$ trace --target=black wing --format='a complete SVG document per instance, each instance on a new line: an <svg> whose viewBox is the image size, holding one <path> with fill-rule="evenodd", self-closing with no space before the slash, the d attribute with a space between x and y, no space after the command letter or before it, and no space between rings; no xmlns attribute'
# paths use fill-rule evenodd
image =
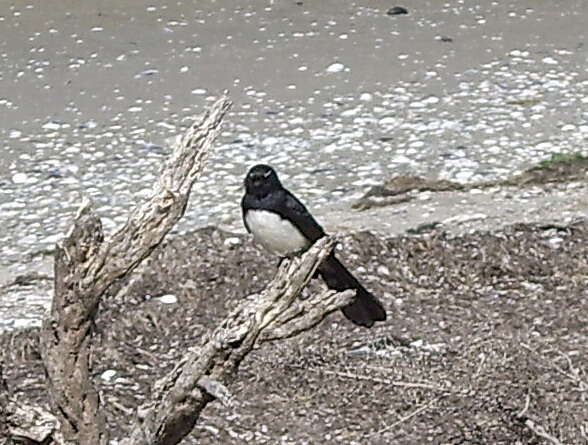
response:
<svg viewBox="0 0 588 445"><path fill-rule="evenodd" d="M281 188L262 198L258 198L253 195L246 193L241 202L243 222L248 232L251 232L247 224L245 216L248 210L268 210L276 213L296 226L301 233L313 243L317 240L325 236L325 232L318 222L313 217L303 204L292 194L288 190Z"/></svg>
<svg viewBox="0 0 588 445"><path fill-rule="evenodd" d="M279 214L284 218L290 221L299 229L301 233L313 243L324 236L326 235L323 229L306 208L295 196L285 189L283 189L283 199L280 199L281 204Z"/></svg>
<svg viewBox="0 0 588 445"><path fill-rule="evenodd" d="M242 216L243 223L248 233L252 233L247 223L246 218L246 213L248 209L249 211L250 206L249 202L251 197L247 194L245 194L241 200Z"/></svg>

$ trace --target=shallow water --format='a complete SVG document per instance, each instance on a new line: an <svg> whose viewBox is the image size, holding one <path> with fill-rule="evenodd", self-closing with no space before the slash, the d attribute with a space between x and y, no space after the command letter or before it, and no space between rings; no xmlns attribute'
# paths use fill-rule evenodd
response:
<svg viewBox="0 0 588 445"><path fill-rule="evenodd" d="M50 248L61 235L83 195L93 198L108 231L126 219L125 211L148 193L172 139L226 89L235 102L209 169L195 189L190 209L178 230L201 224L238 225L242 178L248 167L259 161L274 164L281 176L318 214L329 205L343 205L368 186L394 174L416 174L465 182L509 176L554 153L585 151L588 134L588 89L586 37L587 3L583 1L440 2L415 0L406 5L409 15L387 15L389 1L349 2L326 0L320 2L198 1L161 2L100 0L90 2L27 0L14 2L0 12L0 136L3 142L0 163L0 268L5 279L28 269L32 255Z"/></svg>

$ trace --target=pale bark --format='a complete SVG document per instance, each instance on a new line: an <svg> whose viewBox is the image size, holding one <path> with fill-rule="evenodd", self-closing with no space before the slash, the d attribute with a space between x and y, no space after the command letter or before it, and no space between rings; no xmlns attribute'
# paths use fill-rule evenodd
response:
<svg viewBox="0 0 588 445"><path fill-rule="evenodd" d="M62 436L60 426L56 417L45 409L40 407L22 403L11 399L4 407L7 413L4 425L5 430L0 437L11 437L14 443L31 445L38 444L62 444L66 442Z"/></svg>
<svg viewBox="0 0 588 445"><path fill-rule="evenodd" d="M131 272L162 240L184 214L192 185L202 171L223 118L231 105L227 98L221 98L201 122L191 127L176 145L170 158L164 167L151 197L132 211L125 225L105 241L100 220L89 201L83 203L68 234L56 248L54 272L55 290L50 315L44 320L41 337L41 350L46 371L51 402L54 413L58 416L66 441L70 443L101 445L108 443L105 421L98 394L90 379L91 355L90 343L95 319L102 295L113 282Z"/></svg>
<svg viewBox="0 0 588 445"><path fill-rule="evenodd" d="M333 240L323 238L301 257L283 261L275 278L262 293L251 296L230 314L200 345L185 356L170 374L156 383L152 399L137 410L137 420L130 436L121 443L127 445L171 445L177 443L192 430L201 412L209 402L216 399L228 405L232 397L226 386L235 378L240 363L257 343L287 338L314 327L329 314L348 304L353 299L354 291L339 293L331 291L301 301L297 299L302 289L312 277L316 268L332 249Z"/></svg>
<svg viewBox="0 0 588 445"><path fill-rule="evenodd" d="M164 237L184 214L192 186L203 168L222 120L231 105L227 98L221 98L200 123L190 128L174 148L149 199L132 211L125 225L108 239L104 237L101 222L89 201L84 201L69 232L56 248L55 263L55 291L50 314L44 321L40 341L49 394L55 420L50 422L40 414L29 423L44 423L44 430L28 432L38 437L48 432L56 443L106 445L109 441L99 395L91 380L92 358L91 343L95 320L102 296L113 282L128 274L160 244ZM314 327L329 314L348 304L353 297L353 291L338 293L326 290L322 295L304 300L297 299L302 289L313 275L318 265L331 251L334 241L325 237L301 257L283 261L275 278L261 294L248 297L196 348L185 355L170 374L155 384L152 399L136 410L136 419L129 436L122 442L131 445L176 444L191 431L204 407L215 398L228 403L231 397L227 386L236 375L240 363L256 344L289 337ZM17 409L13 404L10 414L14 420Z"/></svg>

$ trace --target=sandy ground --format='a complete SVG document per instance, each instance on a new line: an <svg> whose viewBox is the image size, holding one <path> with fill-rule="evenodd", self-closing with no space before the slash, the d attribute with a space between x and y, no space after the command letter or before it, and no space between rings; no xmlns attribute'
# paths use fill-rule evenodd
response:
<svg viewBox="0 0 588 445"><path fill-rule="evenodd" d="M206 409L196 428L182 444L240 444L246 441L262 444L414 444L426 442L437 444L582 444L587 438L588 310L586 292L588 281L588 226L585 220L559 227L518 224L490 232L465 233L453 236L436 230L425 234L382 238L366 232L345 236L339 255L386 305L390 318L369 331L352 325L336 313L315 329L296 338L260 348L247 357L230 389L235 397L231 408L215 403ZM197 344L243 296L260 290L271 277L276 263L250 244L246 238L209 228L167 241L128 283L122 283L104 302L97 325L94 371L103 399L113 437L123 436L134 407L148 395L154 380L171 370L185 350ZM45 383L39 356L36 329L0 336L6 381L13 394L24 402L46 404ZM168 305L148 296L174 295L177 302ZM310 284L309 295L322 284L315 280Z"/></svg>
<svg viewBox="0 0 588 445"><path fill-rule="evenodd" d="M47 405L35 327L50 301L52 278L51 252L18 242L20 232L55 236L83 192L100 197L112 227L122 219L134 193L146 188L143 174L135 181L125 175L142 149L154 150L228 85L236 102L217 162L233 167L205 179L203 189L215 185L234 194L212 228L171 236L129 283L125 293L116 292L105 304L97 324L95 375L102 392L113 438L124 435L134 407L148 394L155 379L167 372L186 349L197 343L245 295L259 290L270 278L275 265L244 238L237 207L242 169L257 158L284 158L283 146L293 146L328 128L309 148L311 155L336 140L347 140L338 149L343 165L352 153L354 166L369 166L373 159L348 149L356 145L400 147L407 162L381 170L381 180L398 168L436 174L465 141L484 156L474 168L491 167L507 176L552 152L586 149L585 3L520 1L436 6L437 1L414 1L404 22L386 15L387 2L341 6L340 1L271 3L262 11L228 2L177 3L176 7L106 0L84 5L63 0L54 4L32 0L30 9L13 5L2 15L8 38L2 43L0 77L12 87L1 97L0 132L7 142L0 166L6 253L17 261L0 269L0 331L0 353L9 390L24 401ZM407 202L358 212L332 191L356 180L359 170L349 169L301 177L317 159L292 153L281 165L292 174L293 188L315 205L308 206L331 233L345 233L341 257L389 308L389 320L370 331L354 328L337 313L311 333L252 353L232 386L237 402L230 410L213 403L184 444L278 444L511 444L531 445L588 443L587 379L588 187L585 174L553 182L442 192L409 192ZM398 120L398 125L354 135L355 106L361 118ZM141 151L141 173L160 164L162 153ZM440 124L458 122L464 126L439 135L431 123L441 115ZM172 294L179 303L165 305L150 297ZM463 159L457 159L450 173L463 173ZM331 166L338 152L321 154ZM488 149L503 147L494 158L485 157ZM372 96L372 102L357 102L363 92ZM327 71L336 62L343 66L339 72ZM102 378L106 370L114 370L114 378ZM413 148L415 134L424 135Z"/></svg>
<svg viewBox="0 0 588 445"><path fill-rule="evenodd" d="M588 221L583 213L586 184L540 173L545 183L518 187L494 186L490 191L448 192L415 193L413 201L363 212L349 212L335 224L342 229L377 227L379 232L355 230L342 237L338 255L385 304L390 317L370 330L355 327L336 313L317 328L293 339L262 347L248 357L230 388L236 400L230 408L214 402L205 412L193 432L182 443L335 444L414 444L426 442L437 444L579 444L588 441L588 328L586 291L588 284ZM210 227L181 236L170 237L134 275L110 290L97 321L95 372L113 437L122 437L130 424L119 421L147 396L154 380L169 371L186 349L198 343L244 295L259 291L271 277L276 263L253 245L247 236ZM36 329L14 331L0 336L6 381L13 395L26 403L47 404ZM386 231L389 218L401 219L412 232ZM321 282L313 280L307 293L310 298ZM584 168L575 166L571 176L577 178ZM447 216L448 202L456 212Z"/></svg>
<svg viewBox="0 0 588 445"><path fill-rule="evenodd" d="M249 166L260 161L271 163L288 183L321 217L328 215L330 205L396 173L467 182L508 177L555 153L586 151L588 104L588 91L585 1L579 0L489 2L412 0L405 15L388 15L389 2L382 0L344 2L337 0L310 1L194 0L168 2L101 0L89 2L31 0L10 4L0 14L3 36L0 46L0 136L3 140L0 175L0 277L25 274L32 255L50 248L63 231L83 196L94 199L107 229L112 230L148 191L168 150L168 141L227 88L234 105L218 141L214 167L206 171L199 186L199 199L189 208L179 230L210 224L240 224L238 207L242 180Z"/></svg>
<svg viewBox="0 0 588 445"><path fill-rule="evenodd" d="M382 235L399 234L416 229L420 226L436 225L452 234L459 234L475 231L495 230L514 223L565 224L588 215L588 186L584 183L551 184L520 189L515 187L497 187L491 191L475 189L467 192L422 192L414 194L414 200L406 203L363 211L337 210L327 213L323 219L332 232L351 230L370 230Z"/></svg>
<svg viewBox="0 0 588 445"><path fill-rule="evenodd" d="M535 223L545 225L566 225L578 219L588 217L588 185L583 181L549 183L525 187L497 186L490 189L474 189L466 191L428 192L409 192L410 201L361 211L353 209L349 206L333 205L313 211L329 233L338 234L352 233L366 230L385 238L416 231L425 232L435 227L452 235L456 235L478 231L494 231L516 223ZM4 320L4 330L37 325L49 303L49 297L52 293L52 257L45 255L31 257L25 273L15 274L11 269L0 274L0 287L3 297L3 303L0 309L0 320ZM246 233L241 224L235 223L221 226L223 230L240 234Z"/></svg>

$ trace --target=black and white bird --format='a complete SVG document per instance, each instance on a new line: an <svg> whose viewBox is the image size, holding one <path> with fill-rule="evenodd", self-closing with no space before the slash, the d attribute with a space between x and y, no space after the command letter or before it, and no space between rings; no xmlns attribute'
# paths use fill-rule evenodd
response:
<svg viewBox="0 0 588 445"><path fill-rule="evenodd" d="M274 169L267 165L260 164L251 168L245 179L245 194L241 203L245 227L253 236L255 241L262 245L266 250L283 258L292 256L305 250L326 234L323 229L306 208L293 194L283 187ZM319 267L318 271L329 288L339 291L355 288L356 294L354 301L341 310L347 319L360 326L370 327L377 321L386 321L386 313L382 305L345 267L332 252Z"/></svg>

